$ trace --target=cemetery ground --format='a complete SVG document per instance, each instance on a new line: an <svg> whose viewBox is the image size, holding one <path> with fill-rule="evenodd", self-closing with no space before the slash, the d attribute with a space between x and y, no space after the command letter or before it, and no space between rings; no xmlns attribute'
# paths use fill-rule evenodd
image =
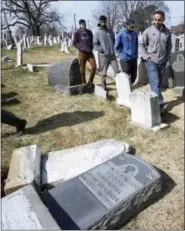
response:
<svg viewBox="0 0 185 231"><path fill-rule="evenodd" d="M165 196L143 211L136 217L126 224L122 229L184 229L184 101L173 93L169 88L163 92L166 104L166 111L164 117L164 122L169 124L170 126L163 130L156 132L142 128L131 123L130 111L126 108L117 106L115 102L116 94L116 87L113 79L108 79L108 85L110 96L108 100L100 99L91 94L72 96L63 95L54 91L48 84L48 68L41 68L36 72L27 72L20 67L15 69L16 59L16 50L6 50L2 49L2 56L8 55L15 60L12 62L2 63L2 86L1 90L2 108L9 110L19 117L28 120L26 135L19 138L7 136L6 133L14 134L15 128L2 124L2 137L1 156L2 167L1 171L2 187L7 174L12 152L16 148L33 144L37 144L41 149L42 153L68 148L88 143L111 138L126 142L136 149L136 153L144 160L165 172L164 176ZM73 48L70 54L62 54L58 45L51 47L40 47L27 50L24 53L24 63L55 63L66 57L76 57L76 52ZM100 83L99 78L97 74L95 78L95 83Z"/></svg>

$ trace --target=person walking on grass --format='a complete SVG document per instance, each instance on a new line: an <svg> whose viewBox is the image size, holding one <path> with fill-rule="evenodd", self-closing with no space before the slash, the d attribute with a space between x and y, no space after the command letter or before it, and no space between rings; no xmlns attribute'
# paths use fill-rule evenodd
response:
<svg viewBox="0 0 185 231"><path fill-rule="evenodd" d="M118 73L119 73L119 69L117 61L114 50L115 37L113 32L112 29L108 28L107 25L107 20L106 16L101 15L99 19L99 28L97 28L97 30L94 35L93 43L94 45L94 49L99 52L100 69L101 75L101 85L103 89L107 90L106 85L106 80L107 72L109 65L111 65L114 71L115 75Z"/></svg>
<svg viewBox="0 0 185 231"><path fill-rule="evenodd" d="M88 85L92 86L93 84L94 77L96 72L96 63L95 58L93 52L93 35L91 31L86 28L86 24L85 20L82 19L79 21L80 29L75 32L74 37L73 44L75 48L79 51L78 56L80 67L80 71L81 75L82 83L86 83L86 78L85 74L86 64L87 60L90 63L91 69Z"/></svg>
<svg viewBox="0 0 185 231"><path fill-rule="evenodd" d="M170 63L170 57L172 45L171 40L171 33L169 29L164 25L165 17L165 16L164 12L159 10L159 11L154 12L153 16L154 20L154 24L145 30L142 36L141 43L140 42L141 55L145 62L146 67L149 81L152 91L156 93L158 95L160 111L162 116L164 110L164 104L163 97L161 93L161 86L166 66L166 65L169 60Z"/></svg>
<svg viewBox="0 0 185 231"><path fill-rule="evenodd" d="M127 73L131 77L131 81L132 85L135 81L137 76L137 68L138 48L138 36L137 32L134 31L134 20L130 20L127 20L123 30L120 31L116 38L115 44L114 48L116 53L119 55L120 59L120 63L122 71L123 72Z"/></svg>

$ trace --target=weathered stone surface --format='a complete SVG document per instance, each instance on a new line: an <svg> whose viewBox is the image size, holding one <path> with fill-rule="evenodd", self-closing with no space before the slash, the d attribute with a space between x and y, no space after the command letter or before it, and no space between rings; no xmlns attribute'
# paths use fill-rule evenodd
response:
<svg viewBox="0 0 185 231"><path fill-rule="evenodd" d="M22 41L19 41L17 44L17 67L22 65L23 63L23 52L22 45Z"/></svg>
<svg viewBox="0 0 185 231"><path fill-rule="evenodd" d="M72 60L70 59L62 61L60 64L53 65L49 71L48 80L49 85L54 86L56 85L71 86L82 84L80 72L80 68L79 64L78 59L74 59Z"/></svg>
<svg viewBox="0 0 185 231"><path fill-rule="evenodd" d="M117 96L118 95L117 101L116 99L118 105L122 105L130 108L131 106L131 101L130 97L131 91L131 83L130 76L128 74L124 73L120 73L118 74L117 74L115 79L116 79Z"/></svg>
<svg viewBox="0 0 185 231"><path fill-rule="evenodd" d="M116 76L116 74L113 69L111 65L109 65L107 72L107 76L114 77Z"/></svg>
<svg viewBox="0 0 185 231"><path fill-rule="evenodd" d="M53 230L57 229L57 230L61 229L59 227L48 211L48 210L39 197L34 188L30 185L29 185L7 196L2 199L2 219L1 221L3 230L37 230L48 229Z"/></svg>
<svg viewBox="0 0 185 231"><path fill-rule="evenodd" d="M132 121L137 123L147 128L151 128L155 131L157 131L159 129L166 127L166 125L161 125L160 108L159 110L158 96L153 92L149 90L145 89L135 89L131 94L131 115Z"/></svg>
<svg viewBox="0 0 185 231"><path fill-rule="evenodd" d="M95 91L94 92L97 97L100 97L106 99L107 97L107 93L101 86L95 85Z"/></svg>
<svg viewBox="0 0 185 231"><path fill-rule="evenodd" d="M176 52L173 52L171 55L171 57L172 67L174 71L175 81L177 83L175 83L177 87L184 87L184 51L180 51Z"/></svg>
<svg viewBox="0 0 185 231"><path fill-rule="evenodd" d="M55 185L61 182L64 182L96 166L113 157L118 155L123 152L129 152L131 147L126 143L112 139L104 140L80 146L54 152L51 152L47 154L42 155L41 182L44 185Z"/></svg>
<svg viewBox="0 0 185 231"><path fill-rule="evenodd" d="M162 179L159 173L151 166L137 157L132 155L123 153L86 172L56 187L43 195L43 198L51 213L61 228L67 230L88 230L103 230L118 229L126 223L127 221L153 202L162 195Z"/></svg>
<svg viewBox="0 0 185 231"><path fill-rule="evenodd" d="M41 161L40 151L39 147L36 145L30 145L32 146L22 147L13 151L13 152L11 161L7 180L5 186L5 193L6 195L26 185L30 184L35 183L38 188L40 185L40 159Z"/></svg>

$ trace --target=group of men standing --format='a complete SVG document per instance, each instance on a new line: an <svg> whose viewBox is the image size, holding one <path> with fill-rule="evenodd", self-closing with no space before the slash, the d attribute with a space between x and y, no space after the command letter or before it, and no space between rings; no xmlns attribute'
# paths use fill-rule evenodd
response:
<svg viewBox="0 0 185 231"><path fill-rule="evenodd" d="M171 43L171 34L168 28L164 25L165 15L163 11L156 11L153 15L155 23L144 31L140 44L138 44L138 35L136 31L134 31L134 26L135 22L132 20L127 20L123 28L116 37L111 29L107 27L107 20L106 16L100 16L97 30L94 35L91 31L86 28L86 22L82 19L79 21L80 29L75 32L73 44L79 51L79 56L80 70L83 83L86 83L85 72L86 62L89 61L91 68L90 76L87 84L92 85L96 70L96 63L93 52L93 49L99 52L99 59L101 78L101 84L104 89L107 90L106 85L106 78L109 65L111 65L114 71L115 75L120 72L115 54L119 55L121 70L130 76L132 85L135 82L137 75L138 46L140 46L141 54L141 59L145 63L149 81L152 91L158 95L161 114L164 112L164 106L163 97L161 93L161 88L162 80L167 62L170 61L170 55L172 46Z"/></svg>

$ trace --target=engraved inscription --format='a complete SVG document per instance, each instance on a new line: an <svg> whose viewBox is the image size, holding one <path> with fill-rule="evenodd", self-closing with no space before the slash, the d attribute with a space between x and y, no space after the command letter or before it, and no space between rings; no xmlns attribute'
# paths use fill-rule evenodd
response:
<svg viewBox="0 0 185 231"><path fill-rule="evenodd" d="M108 161L108 162L86 173L79 177L80 180L91 192L107 209L111 209L116 205L143 187L143 185L134 178L138 174L139 170L137 166L132 164L118 165L114 164L112 161Z"/></svg>
<svg viewBox="0 0 185 231"><path fill-rule="evenodd" d="M178 54L180 55L177 55L177 59L173 64L172 66L175 71L178 72L184 72L184 56L182 54Z"/></svg>

